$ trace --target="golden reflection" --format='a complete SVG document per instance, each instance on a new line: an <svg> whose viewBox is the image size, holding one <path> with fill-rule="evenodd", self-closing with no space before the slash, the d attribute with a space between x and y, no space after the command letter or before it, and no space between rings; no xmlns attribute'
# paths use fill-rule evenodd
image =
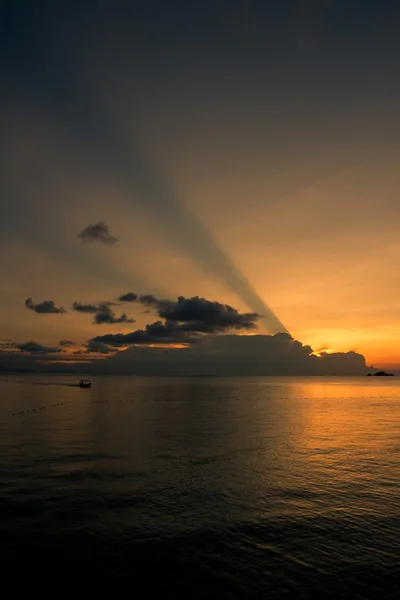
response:
<svg viewBox="0 0 400 600"><path fill-rule="evenodd" d="M343 379L322 381L317 378L312 382L296 385L298 408L301 411L304 425L303 434L298 440L299 450L306 454L311 467L319 472L339 467L353 479L362 479L378 453L388 450L393 441L391 434L393 423L393 416L398 410L398 402L400 395L400 388L398 384L366 379L365 384L358 378L350 378L346 383ZM381 406L381 418L377 419L376 405Z"/></svg>
<svg viewBox="0 0 400 600"><path fill-rule="evenodd" d="M53 364L69 364L67 365L74 364L91 364L92 360L87 359L83 360L75 359L70 359L64 360L60 359L58 360L36 360L37 364L49 365ZM105 358L103 357L97 357L100 358ZM91 357L94 358L98 358L96 357Z"/></svg>
<svg viewBox="0 0 400 600"><path fill-rule="evenodd" d="M147 347L165 349L182 349L191 347L191 344L177 343L172 344L164 343L165 344L160 343L157 343L153 344L148 344Z"/></svg>

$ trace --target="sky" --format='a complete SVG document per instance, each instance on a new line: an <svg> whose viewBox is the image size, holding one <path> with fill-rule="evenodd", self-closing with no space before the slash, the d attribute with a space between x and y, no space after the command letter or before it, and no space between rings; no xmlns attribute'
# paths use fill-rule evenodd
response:
<svg viewBox="0 0 400 600"><path fill-rule="evenodd" d="M151 370L162 359L167 365L202 362L210 370L216 356L236 370L244 352L247 357L245 371L293 373L360 370L359 354L366 358L363 364L400 371L399 169L399 114L400 8L396 2L360 0L311 0L118 1L54 2L5 0L1 3L0 36L1 209L0 234L0 368L21 365L73 364L128 371L142 362ZM195 312L171 321L163 316L166 303ZM160 337L153 337L157 321L164 327ZM116 333L127 336L114 345ZM128 293L136 300L119 300Z"/></svg>

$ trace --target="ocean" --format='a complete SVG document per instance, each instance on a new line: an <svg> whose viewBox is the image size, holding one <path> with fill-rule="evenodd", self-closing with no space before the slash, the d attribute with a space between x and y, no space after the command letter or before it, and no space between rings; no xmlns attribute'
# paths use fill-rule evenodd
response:
<svg viewBox="0 0 400 600"><path fill-rule="evenodd" d="M400 594L400 382L395 378L272 378L148 378L121 376L91 376L92 389L71 387L82 376L45 374L7 375L0 376L0 553L2 578L50 585L55 578L66 584L85 581L93 585L129 582L129 593L143 597L154 592L174 598L309 598L395 598Z"/></svg>

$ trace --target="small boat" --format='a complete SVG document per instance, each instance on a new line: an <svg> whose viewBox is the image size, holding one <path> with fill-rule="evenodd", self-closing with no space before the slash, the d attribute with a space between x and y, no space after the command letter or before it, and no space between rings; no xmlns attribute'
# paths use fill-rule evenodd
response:
<svg viewBox="0 0 400 600"><path fill-rule="evenodd" d="M91 382L87 380L80 380L78 386L82 388L90 388L91 386Z"/></svg>

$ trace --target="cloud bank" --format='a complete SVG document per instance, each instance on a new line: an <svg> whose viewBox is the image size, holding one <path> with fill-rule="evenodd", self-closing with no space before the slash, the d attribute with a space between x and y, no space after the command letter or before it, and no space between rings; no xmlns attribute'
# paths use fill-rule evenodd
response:
<svg viewBox="0 0 400 600"><path fill-rule="evenodd" d="M151 294L140 295L129 292L120 296L119 300L138 304L156 312L158 319L142 328L128 332L108 333L96 336L77 347L73 341L62 339L57 346L49 346L33 341L20 343L7 339L0 340L0 370L66 370L78 372L101 372L143 375L320 375L366 375L371 368L366 366L365 358L357 352L315 353L310 345L304 345L287 333L265 335L257 333L257 325L261 316L256 313L241 313L232 306L198 296L188 297L178 296L176 300L158 298ZM93 324L129 323L134 321L124 313L117 317L111 308L116 302L104 302L89 304L74 302L72 306L75 311L93 315ZM58 309L50 300L36 305L28 297L29 303L43 311ZM72 364L74 358L82 364Z"/></svg>
<svg viewBox="0 0 400 600"><path fill-rule="evenodd" d="M149 347L142 341L142 345L135 345L103 361L100 371L140 375L218 375L222 376L305 375L366 375L368 370L363 355L354 352L314 355L311 347L296 340L287 333L272 335L223 335L210 337L197 344L182 348L172 348L166 352L165 348ZM129 339L136 344L138 338L137 334ZM116 343L115 339L110 343Z"/></svg>
<svg viewBox="0 0 400 600"><path fill-rule="evenodd" d="M107 334L94 337L88 344L106 344L108 350L112 348L119 349L129 347L102 362L101 368L107 371L138 374L213 375L364 375L367 371L365 358L356 352L315 354L310 345L304 345L287 333L271 335L249 334L255 330L260 317L257 313L241 313L231 306L196 296L191 298L179 296L177 300L160 299L151 294L139 295L130 292L128 301L137 302L156 311L160 319L142 328L126 333ZM240 331L242 335L232 334Z"/></svg>

